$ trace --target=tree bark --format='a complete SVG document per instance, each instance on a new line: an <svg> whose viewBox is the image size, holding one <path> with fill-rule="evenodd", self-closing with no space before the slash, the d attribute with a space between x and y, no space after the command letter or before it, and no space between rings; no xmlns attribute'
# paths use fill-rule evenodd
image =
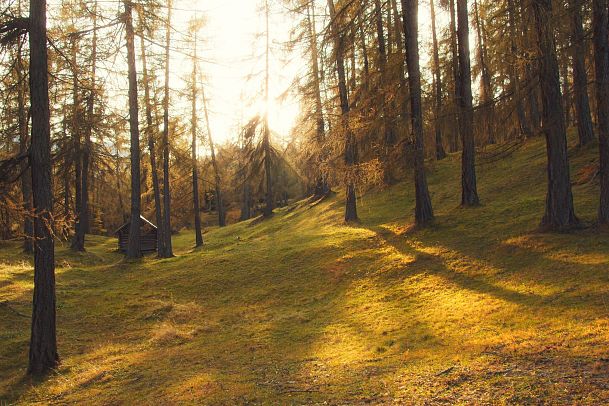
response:
<svg viewBox="0 0 609 406"><path fill-rule="evenodd" d="M441 160L446 157L446 153L444 149L442 137L441 115L442 113L442 81L440 65L439 51L436 28L436 20L434 0L430 0L431 24L433 52L433 81L435 105L434 112L435 153L436 159Z"/></svg>
<svg viewBox="0 0 609 406"><path fill-rule="evenodd" d="M146 115L146 127L145 131L147 136L149 154L151 169L153 191L155 206L155 215L157 227L157 254L160 258L165 251L164 224L162 212L162 203L156 156L155 135L155 128L153 120L153 109L151 101L150 88L150 76L147 67L147 58L144 40L142 36L141 41L141 48L142 70L144 86L144 95Z"/></svg>
<svg viewBox="0 0 609 406"><path fill-rule="evenodd" d="M28 123L28 119L26 107L26 94L27 90L22 55L23 50L20 42L19 44L15 60L15 67L18 83L17 87L18 109L18 124L20 148L20 153L26 154L29 148ZM24 214L23 233L23 251L28 254L33 254L33 240L34 234L32 216L32 178L30 162L25 160L22 165L21 188Z"/></svg>
<svg viewBox="0 0 609 406"><path fill-rule="evenodd" d="M53 208L50 130L50 114L48 90L48 70L46 12L46 0L30 0L30 26L29 35L30 57L30 94L32 125L32 131L30 157L32 172L33 206L36 213L34 221L35 248L34 253L34 285L32 319L28 373L35 375L41 375L55 368L59 361L56 340L56 307L54 242L52 232L52 212Z"/></svg>
<svg viewBox="0 0 609 406"><path fill-rule="evenodd" d="M469 46L469 30L467 0L457 0L458 37L459 57L459 77L461 82L460 115L460 130L462 141L462 199L461 204L464 206L475 206L479 204L479 198L477 192L477 185L475 167L475 146L473 130L473 112L471 82L470 53Z"/></svg>
<svg viewBox="0 0 609 406"><path fill-rule="evenodd" d="M430 195L429 196L424 164L424 151L423 122L421 98L421 85L418 38L418 0L402 0L403 21L405 37L406 59L406 64L408 72L408 79L410 91L411 113L411 118L415 144L414 165L415 197L416 202L415 211L415 223L419 226L424 226L430 223L433 219L433 213Z"/></svg>
<svg viewBox="0 0 609 406"><path fill-rule="evenodd" d="M191 121L192 143L191 147L192 157L192 174L193 196L194 223L195 233L195 246L200 248L203 244L203 237L201 229L201 223L199 197L198 172L197 149L197 74L197 35L195 31L194 44L193 73L192 74L192 114Z"/></svg>
<svg viewBox="0 0 609 406"><path fill-rule="evenodd" d="M330 12L332 35L334 37L335 49L335 57L337 68L339 95L340 99L342 128L345 135L345 142L344 157L347 168L346 191L345 220L347 222L358 221L354 176L350 172L358 161L357 143L349 125L349 115L350 109L346 81L346 77L344 61L345 39L339 30L336 11L333 0L327 0Z"/></svg>
<svg viewBox="0 0 609 406"><path fill-rule="evenodd" d="M162 258L168 258L173 257L172 241L171 214L170 168L169 133L169 84L170 62L171 26L172 2L171 0L167 4L168 12L166 26L165 61L165 77L163 107L163 134L162 138L163 154L163 229L162 238L164 238L163 251L158 255Z"/></svg>
<svg viewBox="0 0 609 406"><path fill-rule="evenodd" d="M609 225L609 42L608 38L609 34L608 29L609 22L608 13L608 4L607 0L593 0L593 36L595 63L595 70L599 143L600 169L600 202L598 218L600 224L605 226Z"/></svg>
<svg viewBox="0 0 609 406"><path fill-rule="evenodd" d="M585 58L586 52L586 40L583 28L581 9L581 0L570 0L572 20L572 44L573 74L575 105L575 110L577 118L577 124L579 140L580 145L586 145L594 140L594 136L590 108L588 93L588 81Z"/></svg>
<svg viewBox="0 0 609 406"><path fill-rule="evenodd" d="M543 130L546 137L548 161L547 169L548 175L548 188L545 213L541 223L542 228L554 231L566 230L575 226L579 223L574 213L573 200L571 188L569 163L567 149L567 141L559 78L559 71L556 53L554 33L552 23L552 0L533 0L533 6L538 36L538 42L540 69L540 82L542 93L542 114Z"/></svg>
<svg viewBox="0 0 609 406"><path fill-rule="evenodd" d="M454 85L454 107L456 111L455 115L457 123L454 127L451 135L450 152L455 152L459 149L458 145L461 134L460 135L461 127L460 123L461 117L460 113L461 87L461 83L459 67L459 59L457 39L455 0L449 0L450 25L449 26L450 30L451 62Z"/></svg>
<svg viewBox="0 0 609 406"><path fill-rule="evenodd" d="M134 34L132 16L132 3L128 0L124 0L126 31L127 60L128 64L129 98L130 149L131 171L131 220L127 253L127 257L131 259L139 258L142 256L140 240L141 194L140 168L139 123L138 112L137 77L134 44Z"/></svg>
<svg viewBox="0 0 609 406"><path fill-rule="evenodd" d="M82 211L82 185L83 181L82 152L81 125L79 104L80 102L79 95L80 91L78 81L79 70L77 60L77 45L78 37L74 34L72 37L72 60L71 60L73 75L72 81L73 99L71 128L72 132L73 152L75 168L75 214L76 218L74 235L71 245L71 249L75 251L84 251L84 235L80 234Z"/></svg>

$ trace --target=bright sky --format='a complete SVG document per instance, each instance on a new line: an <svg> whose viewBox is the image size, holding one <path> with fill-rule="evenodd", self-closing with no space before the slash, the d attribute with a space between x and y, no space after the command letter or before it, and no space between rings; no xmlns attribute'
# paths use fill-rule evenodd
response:
<svg viewBox="0 0 609 406"><path fill-rule="evenodd" d="M174 23L175 27L188 27L187 23L197 12L197 16L204 16L206 23L200 31L198 53L202 60L200 67L206 77L205 88L210 110L210 120L214 138L219 142L236 139L240 126L249 120L255 114L264 112L265 29L265 24L262 1L250 0L199 0L194 2L181 1L175 4L176 9ZM289 38L292 22L281 6L273 5L271 10L270 31L271 44L270 81L270 112L269 119L271 128L283 137L287 137L299 112L299 105L295 97L279 100L281 96L291 84L303 62L301 58L290 59L283 50L284 44ZM174 62L174 69L185 71L180 76L188 75L191 70L191 62L177 54L175 58L184 60Z"/></svg>

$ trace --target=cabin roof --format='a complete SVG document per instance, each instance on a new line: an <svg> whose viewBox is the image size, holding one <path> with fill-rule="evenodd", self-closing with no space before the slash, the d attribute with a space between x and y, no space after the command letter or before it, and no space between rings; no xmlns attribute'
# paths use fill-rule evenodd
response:
<svg viewBox="0 0 609 406"><path fill-rule="evenodd" d="M140 218L141 222L150 226L155 229L157 229L157 226L156 226L151 222L145 218L141 215L140 214ZM117 229L114 234L118 234L126 228L130 226L131 222L130 220L124 224Z"/></svg>

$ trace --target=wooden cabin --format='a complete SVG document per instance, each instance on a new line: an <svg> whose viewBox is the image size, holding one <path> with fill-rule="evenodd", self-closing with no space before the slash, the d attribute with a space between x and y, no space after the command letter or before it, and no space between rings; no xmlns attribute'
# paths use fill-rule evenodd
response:
<svg viewBox="0 0 609 406"><path fill-rule="evenodd" d="M158 240L158 230L156 226L148 220L142 216L140 216L140 235L141 253L149 253L156 252ZM118 238L118 250L123 253L127 252L131 222L129 221L116 230L115 234Z"/></svg>

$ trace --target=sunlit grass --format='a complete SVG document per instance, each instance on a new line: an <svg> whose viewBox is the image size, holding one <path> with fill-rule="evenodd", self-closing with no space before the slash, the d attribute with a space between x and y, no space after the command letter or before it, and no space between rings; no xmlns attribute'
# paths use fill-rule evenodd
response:
<svg viewBox="0 0 609 406"><path fill-rule="evenodd" d="M536 232L543 210L545 183L543 141L535 138L509 158L479 168L481 208L459 209L458 155L430 165L429 181L437 219L428 230L412 228L413 188L410 181L365 194L360 201L360 225L343 226L341 194L313 207L304 201L291 208L279 209L271 221L243 223L207 232L205 248L194 251L192 233L175 235L176 258L160 260L151 256L132 264L115 252L115 240L91 236L87 254L71 254L64 245L58 248L58 337L62 362L58 371L39 383L26 378L32 275L31 261L21 254L15 242L0 247L0 399L18 403L207 403L212 404L371 403L600 403L609 396L606 380L609 373L609 239L593 227L598 193L595 183L574 185L577 215L590 227L572 234L543 234ZM594 149L571 149L574 176L596 158Z"/></svg>

